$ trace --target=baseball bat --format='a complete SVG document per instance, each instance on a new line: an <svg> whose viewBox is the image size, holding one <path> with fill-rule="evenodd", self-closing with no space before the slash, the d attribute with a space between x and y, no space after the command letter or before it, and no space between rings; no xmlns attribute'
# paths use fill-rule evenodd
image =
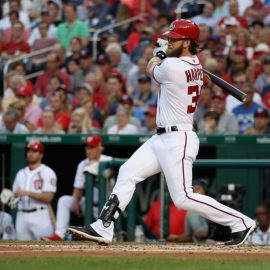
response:
<svg viewBox="0 0 270 270"><path fill-rule="evenodd" d="M203 72L211 79L211 81L217 85L225 91L234 97L238 100L242 102L244 102L246 99L247 95L237 88L219 77L216 75L203 68Z"/></svg>

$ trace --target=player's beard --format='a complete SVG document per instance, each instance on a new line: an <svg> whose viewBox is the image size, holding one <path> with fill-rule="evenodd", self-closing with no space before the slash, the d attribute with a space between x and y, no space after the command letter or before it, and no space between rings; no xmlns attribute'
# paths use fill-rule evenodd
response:
<svg viewBox="0 0 270 270"><path fill-rule="evenodd" d="M180 57L182 55L183 51L183 44L179 44L181 45L177 48L172 50L167 50L167 57Z"/></svg>

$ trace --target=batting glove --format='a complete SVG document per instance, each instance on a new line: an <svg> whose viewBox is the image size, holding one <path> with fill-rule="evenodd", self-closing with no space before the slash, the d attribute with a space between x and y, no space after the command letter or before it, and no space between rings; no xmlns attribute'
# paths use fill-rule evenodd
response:
<svg viewBox="0 0 270 270"><path fill-rule="evenodd" d="M169 41L162 39L159 38L156 43L156 46L153 51L153 56L159 57L162 60L166 58L167 57L166 50L167 52L168 42Z"/></svg>

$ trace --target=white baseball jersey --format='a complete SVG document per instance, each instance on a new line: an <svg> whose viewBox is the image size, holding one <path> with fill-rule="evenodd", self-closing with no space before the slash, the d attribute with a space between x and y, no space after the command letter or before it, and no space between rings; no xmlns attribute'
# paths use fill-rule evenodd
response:
<svg viewBox="0 0 270 270"><path fill-rule="evenodd" d="M23 196L20 200L18 204L18 209L16 219L16 235L18 240L40 240L44 236L53 234L53 226L47 206L47 204L36 200L27 196ZM30 191L37 193L50 192L56 193L56 188L57 178L55 173L52 169L42 163L40 166L33 170L30 170L28 166L22 169L17 173L13 186L14 193L18 188L25 190ZM26 210L30 210L30 212L26 212Z"/></svg>
<svg viewBox="0 0 270 270"><path fill-rule="evenodd" d="M81 189L84 189L85 187L85 179L84 168L89 165L91 164L98 163L97 161L91 161L87 158L83 160L78 164L76 173L73 187ZM101 155L99 161L108 161L112 160L112 157L104 155Z"/></svg>
<svg viewBox="0 0 270 270"><path fill-rule="evenodd" d="M201 88L203 84L203 75L202 68L196 55L192 57L186 57L174 58L170 57L165 59L157 65L155 67L153 71L153 77L160 85L160 89L158 97L157 126L164 127L168 125L179 125L184 124L193 125L193 117L200 94Z"/></svg>
<svg viewBox="0 0 270 270"><path fill-rule="evenodd" d="M0 211L0 240L15 240L16 238L15 231L11 215L2 211Z"/></svg>
<svg viewBox="0 0 270 270"><path fill-rule="evenodd" d="M199 140L197 134L192 131L193 121L193 117L199 97L201 88L203 84L203 75L201 66L197 57L193 56L191 57L182 57L178 58L168 57L154 67L152 74L156 81L160 83L160 89L158 104L157 126L164 127L163 132L153 136L148 140L120 167L117 181L112 193L118 197L119 201L119 208L124 211L131 199L135 190L137 184L149 177L162 171L164 173L170 195L176 207L190 211L222 225L231 227L232 232L236 232L244 230L256 224L252 219L235 210L223 205L210 197L193 192L192 183L192 171L193 163L198 153L199 147ZM98 220L90 225L98 234L111 241L113 237L113 223L107 228L103 226L102 220ZM177 129L172 127L177 125Z"/></svg>
<svg viewBox="0 0 270 270"><path fill-rule="evenodd" d="M16 176L13 185L13 193L19 188L21 189L38 193L47 192L56 192L56 188L57 178L55 173L52 169L42 163L39 167L31 171L28 166L20 170L19 171ZM47 204L36 200L27 196L23 196L20 200L18 204L18 209L31 209L43 206L47 206Z"/></svg>

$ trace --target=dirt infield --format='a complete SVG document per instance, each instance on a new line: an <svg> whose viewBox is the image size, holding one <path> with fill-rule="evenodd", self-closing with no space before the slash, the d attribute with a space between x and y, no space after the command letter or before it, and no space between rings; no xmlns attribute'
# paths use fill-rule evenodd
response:
<svg viewBox="0 0 270 270"><path fill-rule="evenodd" d="M57 256L117 256L132 257L137 256L152 257L159 256L157 257L188 259L224 259L233 260L237 259L242 260L255 259L270 260L270 246L253 246L245 245L240 247L230 248L219 245L209 245L173 244L169 243L161 244L154 244L120 243L116 243L109 246L100 246L96 244L88 242L63 241L59 242L0 242L0 258L16 257Z"/></svg>

